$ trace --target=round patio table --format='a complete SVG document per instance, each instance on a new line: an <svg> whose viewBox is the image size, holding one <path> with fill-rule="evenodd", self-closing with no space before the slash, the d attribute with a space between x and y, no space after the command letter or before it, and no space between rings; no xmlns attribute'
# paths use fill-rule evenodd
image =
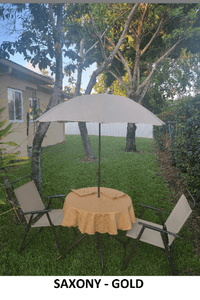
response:
<svg viewBox="0 0 200 300"><path fill-rule="evenodd" d="M80 239L67 248L67 252L86 236L89 235L95 235L97 239L97 246L100 250L102 266L102 274L104 271L103 258L99 233L108 233L114 237L124 245L125 244L116 237L118 229L127 231L132 228L132 223L135 223L135 216L131 198L126 194L120 191L113 189L101 187L100 197L97 196L98 191L98 187L90 187L76 190L72 189L72 192L67 195L63 208L63 217L62 226L72 227L73 229L78 226L81 233L84 234Z"/></svg>
<svg viewBox="0 0 200 300"><path fill-rule="evenodd" d="M114 189L106 188L101 188L100 197L97 197L97 187L90 187L76 190L72 190L72 192L67 195L63 208L63 217L62 226L74 227L78 227L81 233L86 233L90 235L96 234L95 232L104 233L108 232L110 235L114 235L118 234L117 229L126 230L130 230L132 227L131 223L135 223L135 218L134 211L131 198L126 194L120 191Z"/></svg>

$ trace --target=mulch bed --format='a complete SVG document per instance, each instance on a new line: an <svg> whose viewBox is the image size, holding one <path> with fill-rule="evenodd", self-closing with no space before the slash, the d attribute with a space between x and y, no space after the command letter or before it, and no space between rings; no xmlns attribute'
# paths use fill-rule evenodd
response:
<svg viewBox="0 0 200 300"><path fill-rule="evenodd" d="M170 164L169 160L171 155L169 151L169 148L171 144L171 141L167 133L164 138L164 145L165 149L164 151L160 151L157 146L155 141L155 139L153 143L154 147L154 151L157 157L157 162L159 163L160 169L159 175L163 177L163 178L168 184L169 189L175 192L172 194L171 201L175 204L177 203L181 195L184 194L187 198L190 204L192 204L191 198L188 193L183 181L178 174L176 167ZM189 218L186 223L186 228L193 234L195 228L195 232L189 240L194 244L195 256L200 254L200 208L196 206L194 210ZM184 271L189 275L194 275L192 268ZM200 276L200 270L198 274ZM197 273L194 274L197 275Z"/></svg>

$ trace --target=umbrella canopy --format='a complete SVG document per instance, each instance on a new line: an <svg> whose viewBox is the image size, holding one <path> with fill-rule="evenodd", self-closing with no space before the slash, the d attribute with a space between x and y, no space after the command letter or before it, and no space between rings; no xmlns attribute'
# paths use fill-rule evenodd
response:
<svg viewBox="0 0 200 300"><path fill-rule="evenodd" d="M64 121L62 122L71 121L86 122L109 123L124 123L143 123L161 126L165 123L147 109L141 105L130 99L122 96L103 94L95 94L93 95L85 95L76 97L59 104L45 113L34 122L43 122Z"/></svg>
<svg viewBox="0 0 200 300"><path fill-rule="evenodd" d="M147 109L134 101L128 98L122 96L103 94L96 94L92 95L87 95L79 96L59 104L45 113L33 122L56 122L54 121L63 122L69 121L88 122L95 122L99 123L99 159L98 182L98 197L100 197L100 160L101 138L101 123L124 123L143 123L161 126L165 124L164 122Z"/></svg>

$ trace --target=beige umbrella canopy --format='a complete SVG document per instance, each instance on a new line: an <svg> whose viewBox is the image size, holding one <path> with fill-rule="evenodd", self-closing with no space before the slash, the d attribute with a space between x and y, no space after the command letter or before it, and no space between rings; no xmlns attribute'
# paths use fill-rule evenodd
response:
<svg viewBox="0 0 200 300"><path fill-rule="evenodd" d="M64 121L62 122L71 121L85 122L110 123L124 123L143 123L161 126L165 123L147 109L141 105L130 99L122 96L103 94L95 94L93 95L87 95L79 96L59 104L45 113L35 121L43 122Z"/></svg>
<svg viewBox="0 0 200 300"><path fill-rule="evenodd" d="M101 135L101 123L124 123L143 123L161 126L165 124L164 122L147 109L134 101L128 98L121 96L105 94L96 94L92 95L85 95L79 96L59 104L45 113L37 119L36 118L35 122L52 122L56 121L63 122L69 121L86 122L95 122L99 123L99 160L98 183L98 197L100 197L100 151L101 145L100 141Z"/></svg>

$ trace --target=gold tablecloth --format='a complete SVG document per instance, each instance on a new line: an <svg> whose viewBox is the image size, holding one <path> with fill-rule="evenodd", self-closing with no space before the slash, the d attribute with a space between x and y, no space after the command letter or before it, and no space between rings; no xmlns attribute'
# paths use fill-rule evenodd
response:
<svg viewBox="0 0 200 300"><path fill-rule="evenodd" d="M63 208L63 217L62 226L73 227L79 226L78 227L82 234L87 233L91 235L95 234L95 232L104 233L108 232L109 234L114 235L118 234L117 229L125 230L129 230L132 228L131 223L135 223L135 218L134 211L131 198L126 194L117 190L106 188L100 187L100 197L98 197L98 192L97 187L91 187L89 188L84 188L76 190L72 190L72 192L67 195Z"/></svg>

